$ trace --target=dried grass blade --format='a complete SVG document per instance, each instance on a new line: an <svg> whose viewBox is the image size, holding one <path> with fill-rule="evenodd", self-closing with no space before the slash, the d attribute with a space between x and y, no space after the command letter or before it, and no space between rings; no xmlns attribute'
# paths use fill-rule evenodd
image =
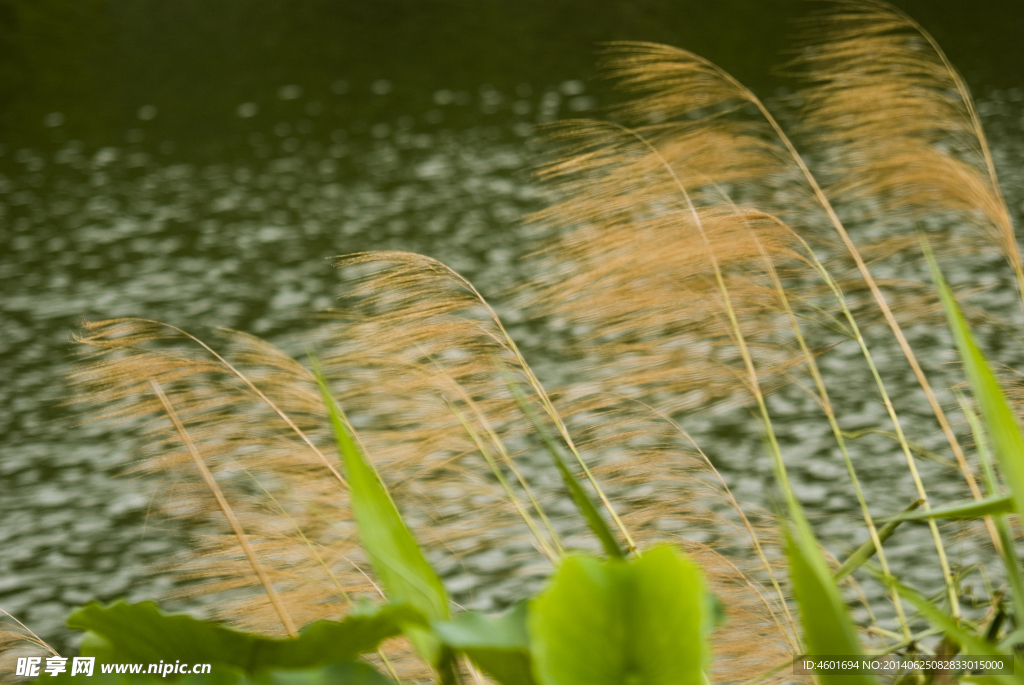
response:
<svg viewBox="0 0 1024 685"><path fill-rule="evenodd" d="M246 376L226 359L202 340L182 329L172 325L150 320L141 319L142 322L166 327L184 336L199 345L222 364L260 398L273 411L285 422L288 426L313 452L343 486L347 488L348 484L337 469L294 422L288 414L283 411Z"/></svg>
<svg viewBox="0 0 1024 685"><path fill-rule="evenodd" d="M297 636L297 631L277 593L265 569L258 559L241 525L220 488L159 384L155 380L150 380L151 387L163 406L168 416L193 459L208 488L214 496L221 510L224 514L242 549L265 591L269 600L290 637Z"/></svg>

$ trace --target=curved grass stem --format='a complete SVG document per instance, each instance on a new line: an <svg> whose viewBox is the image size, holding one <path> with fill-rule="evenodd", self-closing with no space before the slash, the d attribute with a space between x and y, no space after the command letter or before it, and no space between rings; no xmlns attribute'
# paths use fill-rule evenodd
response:
<svg viewBox="0 0 1024 685"><path fill-rule="evenodd" d="M854 466L847 449L843 433L839 426L824 382L814 356L810 351L801 330L799 322L793 312L783 285L772 260L754 231L750 231L762 255L767 271L788 319L818 393L820 404L825 414L841 454L871 539L875 547L883 571L888 575L889 567L880 536L870 511ZM897 590L893 588L891 597L904 638L909 640L911 633L910 628Z"/></svg>
<svg viewBox="0 0 1024 685"><path fill-rule="evenodd" d="M801 237L795 236L802 244L811 260L815 269L827 284L840 306L857 343L865 359L892 424L912 477L918 497L922 502L922 508L926 511L930 510L928 496L914 459L911 447L903 431L899 418L867 344L845 299L844 295L809 245ZM941 566L949 600L954 615L959 615L959 602L943 542L934 519L929 519L929 527Z"/></svg>
<svg viewBox="0 0 1024 685"><path fill-rule="evenodd" d="M212 474L161 387L155 380L150 380L151 388L158 398L196 465L204 481L216 500L226 518L253 570L264 589L270 602L290 637L295 637L298 633L265 569L259 560L238 519Z"/></svg>

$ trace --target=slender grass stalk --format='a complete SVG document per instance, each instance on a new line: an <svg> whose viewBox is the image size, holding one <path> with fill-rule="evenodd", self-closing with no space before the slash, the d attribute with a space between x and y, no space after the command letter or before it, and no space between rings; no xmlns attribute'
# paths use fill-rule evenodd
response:
<svg viewBox="0 0 1024 685"><path fill-rule="evenodd" d="M555 548L556 555L551 561L565 553L560 538L525 478L504 446L503 442L491 426L475 401L469 395L461 385L447 374L435 360L431 358L431 363L437 372L447 383L450 388L472 412L501 456L503 461L509 468L519 483L548 533ZM446 401L446 405L459 421L481 451L489 465L522 517L525 512L517 503L514 495L489 452L482 448L483 442L464 416L453 403ZM535 525L531 520L523 519L536 535Z"/></svg>
<svg viewBox="0 0 1024 685"><path fill-rule="evenodd" d="M758 378L757 372L738 321L716 256L692 200L673 170L669 167L671 173L695 223L714 271L717 285L723 299L723 303L738 347L747 372L751 390L757 402L775 467L777 480L787 499L795 502L796 499L789 482L785 465Z"/></svg>
<svg viewBox="0 0 1024 685"><path fill-rule="evenodd" d="M653 144L638 132L618 124L610 123L609 126L616 128L635 138L660 160L680 194L699 234L713 269L718 289L723 298L723 305L730 323L735 342L740 352L747 373L751 391L755 398L765 425L766 435L782 488L787 497L791 497L792 493L781 454L760 387L756 370L738 322L720 266L692 199L673 168Z"/></svg>
<svg viewBox="0 0 1024 685"><path fill-rule="evenodd" d="M956 464L941 455L929 450L919 443L913 441L907 440L907 444L911 451L918 456L929 460L948 468L957 468ZM899 437L895 432L873 427L863 429L850 431L844 429L843 436L850 441L870 434L877 435L888 438L899 443Z"/></svg>
<svg viewBox="0 0 1024 685"><path fill-rule="evenodd" d="M941 406L902 329L858 249L850 237L827 196L791 141L777 121L761 101L750 91L729 76L730 80L743 90L750 102L754 104L766 119L788 151L818 200L851 256L870 290L876 303L883 314L928 401L930 407L937 420L973 495L980 499L980 491L961 447ZM950 599L954 616L959 614L958 601L951 589Z"/></svg>
<svg viewBox="0 0 1024 685"><path fill-rule="evenodd" d="M889 567L879 532L872 517L854 466L847 449L845 439L836 419L835 413L818 366L808 347L774 264L755 232L751 229L751 234L761 253L768 273L790 324L818 393L819 400L839 449L845 465L872 542L876 551L883 571L888 575ZM897 590L893 589L891 597L903 635L906 639L910 639L910 628Z"/></svg>
<svg viewBox="0 0 1024 685"><path fill-rule="evenodd" d="M294 422L287 414L283 411L246 376L226 359L201 339L178 327L169 324L147 319L118 319L117 322L128 321L133 321L167 328L181 335L197 344L217 360L264 402L273 412L277 414L296 435L304 442L317 457L331 472L343 487L347 488L348 484L337 469ZM82 338L77 338L77 342L88 342Z"/></svg>
<svg viewBox="0 0 1024 685"><path fill-rule="evenodd" d="M753 105L769 125L807 183L854 262L896 339L916 378L969 486L973 496L977 499L981 497L977 483L967 463L966 458L947 417L902 330L881 290L867 266L859 250L853 242L829 199L788 135L771 112L755 94L730 74L712 62L692 53L687 53L688 57L701 65L731 87L739 97ZM959 612L958 601L951 587L950 600L956 616Z"/></svg>
<svg viewBox="0 0 1024 685"><path fill-rule="evenodd" d="M784 463L758 379L757 373L733 308L729 294L716 256L705 231L702 222L689 194L673 168L652 143L638 132L612 122L611 126L635 138L660 160L663 167L669 175L684 201L691 217L704 245L705 251L712 266L734 338L741 355L748 377L751 391L755 398L759 408L779 484L788 500L796 501L790 485ZM784 604L788 617L789 615L788 605Z"/></svg>
<svg viewBox="0 0 1024 685"><path fill-rule="evenodd" d="M339 594L348 605L352 604L350 597L338 580L336 576L320 555L315 546L308 538L298 524L274 496L251 471L239 465L240 470L247 475L270 500L283 517L287 520L303 543L313 556L318 565L324 570L338 590Z"/></svg>
<svg viewBox="0 0 1024 685"><path fill-rule="evenodd" d="M632 536L622 522L610 500L593 475L590 469L576 447L574 441L547 393L522 354L518 346L509 334L495 311L470 281L442 263L432 260L432 264L446 273L469 291L486 310L501 334L501 338L495 340L511 352L520 366L530 385L540 400L546 412L558 429L559 433L593 487L618 528L626 540L630 551L635 553L636 545Z"/></svg>
<svg viewBox="0 0 1024 685"><path fill-rule="evenodd" d="M491 426L475 401L469 395L463 387L448 376L435 363L435 366L463 402L473 413L502 457L502 461L507 465L519 483L548 533L555 548L556 556L561 556L564 551L560 538L533 492L528 482L505 447L503 442ZM470 426L461 415L450 402L446 405L453 411L464 427ZM475 432L471 432L475 443L479 446L482 442L478 441ZM488 463L492 464L492 460L488 458Z"/></svg>
<svg viewBox="0 0 1024 685"><path fill-rule="evenodd" d="M609 558L625 558L618 543L581 485L569 469L557 444L531 408L527 400L504 369L502 369L506 384L522 413L527 417L560 474L564 484L576 506L593 533L599 540Z"/></svg>
<svg viewBox="0 0 1024 685"><path fill-rule="evenodd" d="M739 515L772 584L788 623L789 631L785 630L771 605L765 601L765 605L783 634L793 649L798 651L799 647L795 622L789 610L788 604L777 577L764 551L757 533L723 477L708 456L690 434L676 421L666 414L639 400L634 400L654 413L674 427L690 444L697 452L718 481L734 509Z"/></svg>
<svg viewBox="0 0 1024 685"><path fill-rule="evenodd" d="M477 685L486 685L484 678L470 659L466 658L462 660L473 681Z"/></svg>
<svg viewBox="0 0 1024 685"><path fill-rule="evenodd" d="M449 402L448 405L450 410L459 421L482 455L515 509L536 539L543 554L554 564L561 555L560 544L556 543L560 549L552 548L540 531L533 519L520 503L496 461L476 431L459 409ZM549 528L550 533L554 536L554 531Z"/></svg>
<svg viewBox="0 0 1024 685"><path fill-rule="evenodd" d="M27 636L18 636L24 641L33 643L50 651L55 656L60 656L57 651L53 648L28 627L13 615L0 607L0 612L12 620L28 634Z"/></svg>
<svg viewBox="0 0 1024 685"><path fill-rule="evenodd" d="M823 279L840 305L851 331L861 350L893 426L913 480L918 497L922 502L922 508L927 512L930 508L927 493L919 473L909 444L904 433L897 413L865 340L846 302L844 295L809 245L799 236L794 234L804 247L815 269ZM928 522L939 559L948 596L954 616L959 615L959 603L945 549L936 523L933 519ZM979 490L977 498L982 497Z"/></svg>
<svg viewBox="0 0 1024 685"><path fill-rule="evenodd" d="M273 585L265 569L258 559L241 525L220 488L195 445L186 431L177 414L159 384L154 380L150 380L150 384L195 463L202 477L226 518L242 549L265 591L268 598L289 636L293 637L297 636L297 631Z"/></svg>

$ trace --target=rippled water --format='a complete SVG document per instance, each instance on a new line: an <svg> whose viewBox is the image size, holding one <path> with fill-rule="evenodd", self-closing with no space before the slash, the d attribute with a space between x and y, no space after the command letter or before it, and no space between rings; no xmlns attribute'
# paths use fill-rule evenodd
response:
<svg viewBox="0 0 1024 685"><path fill-rule="evenodd" d="M129 461L133 445L122 435L78 423L78 413L60 404L68 394L63 382L72 354L71 338L81 320L138 315L183 326L218 325L255 333L289 349L314 323L309 312L329 305L339 283L329 257L366 249L403 249L434 255L471 279L485 295L499 303L521 276L515 261L528 246L519 218L539 205L538 193L525 171L536 155L527 140L533 123L592 109L595 103L575 80L544 92L501 93L486 87L474 93L441 91L435 95L436 109L357 127L317 130L307 114L249 134L249 153L235 162L202 166L161 161L168 152L136 145L91 150L71 141L51 149L13 150L0 184L0 436L0 605L60 647L70 638L61 625L70 607L90 599L150 598L168 586L169 579L149 574L147 563L184 545L182 530L148 519L144 484L114 475ZM825 538L850 546L850 499L842 466L830 458L826 435L806 431L798 417L814 409L808 398L794 393L772 399L803 502L827 517L821 529ZM718 458L741 497L759 501L770 476L756 429L745 412L737 412L688 426ZM1020 91L993 94L982 108L1018 227L1024 223L1024 108ZM882 424L885 412L856 388L869 382L848 370L859 351L842 348L822 359L825 372L849 377L844 429ZM906 470L884 439L868 437L883 458L866 475L869 497L883 503L889 490L905 491ZM1009 283L992 275L991 264L976 262L951 277L984 287L987 304L1009 317L1016 317ZM936 350L927 360L938 375L953 356L932 331L911 329L911 336ZM913 530L893 545L892 556L907 566L928 542ZM1020 349L997 339L994 328L987 342L1008 363L1024 362ZM501 556L480 559L474 571L484 577L502 573ZM535 331L513 327L512 334L536 351L545 341ZM483 115L473 126L452 126L461 107ZM895 359L896 351L880 345L877 353ZM918 412L923 434L927 411L923 405ZM923 576L933 572L934 565L919 565Z"/></svg>

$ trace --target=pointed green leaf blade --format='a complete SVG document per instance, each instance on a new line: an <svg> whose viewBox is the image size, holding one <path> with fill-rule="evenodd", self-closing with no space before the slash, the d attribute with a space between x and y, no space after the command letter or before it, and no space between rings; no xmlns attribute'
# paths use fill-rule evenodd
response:
<svg viewBox="0 0 1024 685"><path fill-rule="evenodd" d="M786 528L786 552L789 560L791 581L800 610L801 619L804 629L804 638L808 655L861 655L862 650L855 627L850 619L838 588L825 562L812 531L797 501L791 496L788 501L792 524ZM818 677L822 685L872 685L876 682L872 675L819 673Z"/></svg>
<svg viewBox="0 0 1024 685"><path fill-rule="evenodd" d="M696 567L669 547L660 547L628 562L617 560L602 561L582 556L565 558L549 586L531 605L529 623L536 681L552 685L621 685L625 683L651 685L699 685L704 682L703 669L709 656L704 639L706 606L703 581Z"/></svg>
<svg viewBox="0 0 1024 685"><path fill-rule="evenodd" d="M346 470L350 488L351 503L363 547L391 602L408 604L422 612L430 621L449 618L448 600L443 584L428 562L403 520L380 478L369 463L329 390L325 379L314 359L314 370ZM432 665L437 666L445 659L437 638L427 630L412 628L407 633L420 652Z"/></svg>
<svg viewBox="0 0 1024 685"><path fill-rule="evenodd" d="M1012 495L995 495L978 500L972 500L934 508L928 511L917 511L904 513L888 518L878 520L888 522L913 521L924 521L935 518L954 520L968 520L981 518L985 516L1014 512L1014 503Z"/></svg>
<svg viewBox="0 0 1024 685"><path fill-rule="evenodd" d="M974 395L979 405L996 457L1006 481L1010 488L1017 512L1024 512L1024 438L1003 392L980 349L975 342L968 325L931 252L925 243L925 253L957 347Z"/></svg>
<svg viewBox="0 0 1024 685"><path fill-rule="evenodd" d="M571 498L592 532L599 540L609 558L625 558L623 553L611 530L590 498L577 477L571 471L557 443L533 411L520 391L511 380L507 378L507 384L520 409L527 417L540 437L547 453L556 467Z"/></svg>

